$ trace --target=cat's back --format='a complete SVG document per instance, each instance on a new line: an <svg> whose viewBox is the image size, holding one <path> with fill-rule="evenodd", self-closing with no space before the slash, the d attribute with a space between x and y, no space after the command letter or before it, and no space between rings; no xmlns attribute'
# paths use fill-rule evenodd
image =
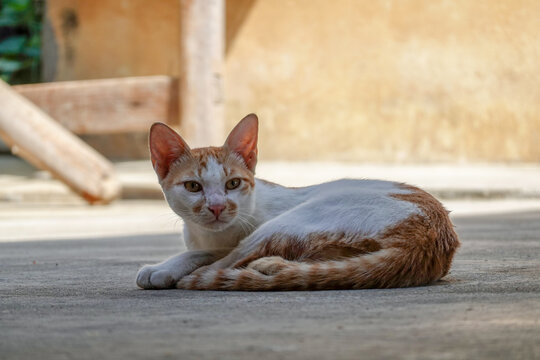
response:
<svg viewBox="0 0 540 360"><path fill-rule="evenodd" d="M365 179L341 179L310 186L305 188L313 197L340 196L345 195L363 199L385 197L391 194L410 192L401 183L383 180Z"/></svg>
<svg viewBox="0 0 540 360"><path fill-rule="evenodd" d="M310 232L350 232L359 233L365 236L374 236L390 226L394 225L415 214L422 214L422 210L417 203L406 200L406 196L415 193L417 189L395 182L379 180L343 179L302 188L273 188L271 183L268 192L283 193L284 197L277 196L269 198L276 199L281 198L292 204L289 210L280 215L279 224L280 230L291 234Z"/></svg>
<svg viewBox="0 0 540 360"><path fill-rule="evenodd" d="M311 217L314 222L320 221L325 223L331 231L347 231L360 232L367 236L372 236L386 228L402 221L414 214L420 213L421 209L414 203L400 199L395 195L410 194L411 190L399 183L389 181L361 179L342 179L314 186L311 190L311 199L306 202L306 206L301 212L303 216ZM310 208L314 209L313 213L309 214Z"/></svg>

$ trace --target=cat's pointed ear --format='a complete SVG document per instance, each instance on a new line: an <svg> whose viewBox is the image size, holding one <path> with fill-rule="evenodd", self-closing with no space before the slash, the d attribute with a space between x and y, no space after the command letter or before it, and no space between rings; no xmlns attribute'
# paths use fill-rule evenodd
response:
<svg viewBox="0 0 540 360"><path fill-rule="evenodd" d="M250 171L254 172L257 161L258 117L254 114L249 114L240 121L230 133L226 141L224 146L230 150L240 155Z"/></svg>
<svg viewBox="0 0 540 360"><path fill-rule="evenodd" d="M152 165L160 180L167 176L171 163L182 156L190 153L189 145L172 129L163 123L155 123L151 126L149 140Z"/></svg>

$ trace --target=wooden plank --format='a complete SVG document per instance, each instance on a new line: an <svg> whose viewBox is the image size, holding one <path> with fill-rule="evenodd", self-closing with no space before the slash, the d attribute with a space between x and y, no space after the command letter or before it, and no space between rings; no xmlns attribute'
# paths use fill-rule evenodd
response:
<svg viewBox="0 0 540 360"><path fill-rule="evenodd" d="M43 112L38 107L10 88L8 84L0 80L0 136L11 149L13 153L23 158L38 168L49 171L90 203L107 203L118 197L120 193L120 186L111 164L98 153Z"/></svg>
<svg viewBox="0 0 540 360"><path fill-rule="evenodd" d="M13 89L31 101L49 115L72 132L78 134L106 134L128 132L147 132L152 123L157 121L167 123L175 122L178 117L178 108L177 81L173 78L165 76L141 77L59 82L14 86Z"/></svg>
<svg viewBox="0 0 540 360"><path fill-rule="evenodd" d="M220 144L224 139L224 111L223 88L224 45L225 39L225 11L224 0L207 0L203 1L187 0L181 0L181 47L181 57L180 86L179 94L180 100L180 128L182 136L194 147Z"/></svg>

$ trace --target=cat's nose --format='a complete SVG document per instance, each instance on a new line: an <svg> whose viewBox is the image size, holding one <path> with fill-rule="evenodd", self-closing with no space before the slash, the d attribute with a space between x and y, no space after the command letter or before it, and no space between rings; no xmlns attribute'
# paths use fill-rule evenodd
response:
<svg viewBox="0 0 540 360"><path fill-rule="evenodd" d="M217 219L218 219L220 215L225 208L225 205L211 205L207 208L213 213L216 218Z"/></svg>

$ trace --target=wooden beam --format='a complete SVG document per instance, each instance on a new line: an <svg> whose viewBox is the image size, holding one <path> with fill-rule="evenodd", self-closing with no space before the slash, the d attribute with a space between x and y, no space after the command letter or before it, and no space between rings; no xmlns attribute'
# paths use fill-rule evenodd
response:
<svg viewBox="0 0 540 360"><path fill-rule="evenodd" d="M66 184L90 203L107 203L118 197L120 193L120 185L114 173L112 165L98 153L47 115L36 106L13 90L4 82L0 80L0 136L11 149L13 153L23 158L38 168L49 171Z"/></svg>
<svg viewBox="0 0 540 360"><path fill-rule="evenodd" d="M165 76L142 77L59 82L13 86L13 89L31 101L49 115L72 132L78 134L106 134L128 132L147 132L153 122L175 123L178 116L178 104L177 83L176 79Z"/></svg>
<svg viewBox="0 0 540 360"><path fill-rule="evenodd" d="M224 140L224 119L223 76L225 29L225 11L224 0L181 0L181 51L180 92L180 127L181 133L192 147L212 145L217 145Z"/></svg>

